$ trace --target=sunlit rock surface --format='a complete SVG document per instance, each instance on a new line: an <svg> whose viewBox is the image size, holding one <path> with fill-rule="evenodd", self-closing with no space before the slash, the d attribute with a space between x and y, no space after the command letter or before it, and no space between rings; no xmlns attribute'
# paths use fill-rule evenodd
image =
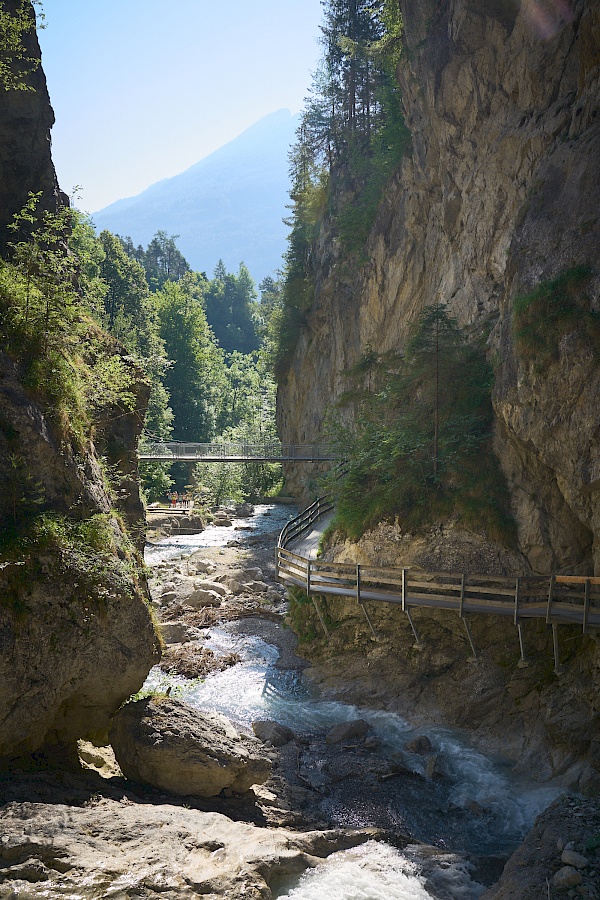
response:
<svg viewBox="0 0 600 900"><path fill-rule="evenodd" d="M558 359L540 371L516 354L511 329L513 298L577 266L591 266L593 275L586 289L593 309L599 305L600 199L600 89L598 59L600 12L595 2L580 0L561 18L558 4L544 5L522 2L453 0L441 5L433 0L402 0L406 44L399 72L407 123L413 144L385 195L367 247L369 262L352 275L326 222L319 241L316 298L288 372L279 389L279 422L282 440L301 443L317 441L326 411L347 386L343 376L369 346L380 352L402 349L410 329L424 307L439 302L475 335L491 328L488 351L495 368L496 450L509 483L521 550L534 571L600 572L600 446L597 433L600 368L582 333L571 326L560 345ZM287 475L298 496L314 474L295 467Z"/></svg>
<svg viewBox="0 0 600 900"><path fill-rule="evenodd" d="M125 705L114 718L110 739L118 762L125 776L137 782L145 782L180 795L211 797L217 795L226 787L238 792L247 791L254 784L261 784L267 780L271 772L271 761L264 756L261 743L255 738L240 733L225 716L210 711L200 712L177 700L159 697L136 701Z"/></svg>

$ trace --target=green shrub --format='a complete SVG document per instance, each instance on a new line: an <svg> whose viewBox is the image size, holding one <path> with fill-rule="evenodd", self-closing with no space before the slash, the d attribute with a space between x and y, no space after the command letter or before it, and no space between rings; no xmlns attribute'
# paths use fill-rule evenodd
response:
<svg viewBox="0 0 600 900"><path fill-rule="evenodd" d="M558 361L559 356L559 344L564 335L576 331L589 345L597 359L600 359L600 312L590 308L590 300L585 290L592 276L591 268L584 266L579 266L567 270L555 279L542 282L529 294L516 297L513 306L513 332L517 349L523 358L534 363L540 371L549 363Z"/></svg>

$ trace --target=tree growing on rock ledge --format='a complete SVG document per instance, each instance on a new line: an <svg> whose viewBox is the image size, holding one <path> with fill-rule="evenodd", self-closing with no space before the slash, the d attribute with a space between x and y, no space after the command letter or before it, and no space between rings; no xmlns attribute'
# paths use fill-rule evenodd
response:
<svg viewBox="0 0 600 900"><path fill-rule="evenodd" d="M372 524L398 516L406 527L416 529L456 515L464 525L486 529L491 535L511 540L513 529L509 509L507 489L491 448L493 417L491 399L492 373L480 341L467 341L456 323L440 305L425 309L403 354L379 355L370 350L348 374L351 389L343 395L331 427L332 435L346 463L342 478L337 472L329 476L329 486L337 499L337 527L356 539ZM344 413L353 408L353 423L349 425Z"/></svg>

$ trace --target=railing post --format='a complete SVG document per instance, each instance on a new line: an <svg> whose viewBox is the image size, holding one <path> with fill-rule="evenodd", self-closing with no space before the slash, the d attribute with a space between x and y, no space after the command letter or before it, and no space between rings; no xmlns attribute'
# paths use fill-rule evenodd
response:
<svg viewBox="0 0 600 900"><path fill-rule="evenodd" d="M463 617L463 613L465 594L465 585L466 577L464 572L461 577L461 590L460 599L459 614L462 619Z"/></svg>
<svg viewBox="0 0 600 900"><path fill-rule="evenodd" d="M529 666L529 661L525 655L523 634L522 633L522 625L518 621L517 626L520 650L520 659L518 665L519 668L524 668Z"/></svg>
<svg viewBox="0 0 600 900"><path fill-rule="evenodd" d="M590 582L589 578L586 578L585 585L584 603L583 620L583 633L585 634L587 631L589 610L590 598Z"/></svg>
<svg viewBox="0 0 600 900"><path fill-rule="evenodd" d="M477 654L472 637L469 625L466 616L462 616L462 618L467 636L471 649L472 654L471 661L477 660Z"/></svg>
<svg viewBox="0 0 600 900"><path fill-rule="evenodd" d="M306 590L307 596L310 596L311 584L311 560L307 558L307 563L306 586Z"/></svg>
<svg viewBox="0 0 600 900"><path fill-rule="evenodd" d="M402 610L406 613L406 570L404 567L402 570Z"/></svg>
<svg viewBox="0 0 600 900"><path fill-rule="evenodd" d="M546 624L550 624L551 618L551 614L553 598L555 582L555 576L551 575L550 577L548 599L546 619Z"/></svg>
<svg viewBox="0 0 600 900"><path fill-rule="evenodd" d="M555 664L554 671L557 676L560 676L564 671L560 664L559 655L558 628L558 626L555 621L552 625L553 642L554 660Z"/></svg>
<svg viewBox="0 0 600 900"><path fill-rule="evenodd" d="M517 625L518 623L518 610L519 606L520 594L521 578L517 576L516 580L515 593L515 603L514 620L514 624Z"/></svg>

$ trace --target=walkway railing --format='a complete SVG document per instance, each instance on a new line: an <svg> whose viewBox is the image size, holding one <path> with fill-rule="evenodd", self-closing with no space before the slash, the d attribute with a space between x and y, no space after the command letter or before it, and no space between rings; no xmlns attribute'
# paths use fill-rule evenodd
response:
<svg viewBox="0 0 600 900"><path fill-rule="evenodd" d="M517 625L522 666L527 664L520 622L526 619L541 619L553 626L555 669L559 670L557 625L570 623L581 625L584 633L600 628L600 577L556 575L546 576L499 576L467 573L425 572L416 569L330 562L307 558L288 549L289 545L311 527L333 505L322 498L289 523L280 534L277 553L277 575L282 583L300 588L313 599L324 630L328 631L315 597L323 596L353 597L362 609L375 636L375 629L365 606L366 602L396 604L405 612L414 634L417 646L422 646L410 611L415 607L456 611L464 622L472 652L476 655L466 615L475 613L509 617Z"/></svg>
<svg viewBox="0 0 600 900"><path fill-rule="evenodd" d="M139 450L138 455L139 460L168 462L172 461L241 462L327 461L337 459L336 454L329 447L322 445L281 444L277 442L259 443L225 442L200 443L188 442L155 442Z"/></svg>

